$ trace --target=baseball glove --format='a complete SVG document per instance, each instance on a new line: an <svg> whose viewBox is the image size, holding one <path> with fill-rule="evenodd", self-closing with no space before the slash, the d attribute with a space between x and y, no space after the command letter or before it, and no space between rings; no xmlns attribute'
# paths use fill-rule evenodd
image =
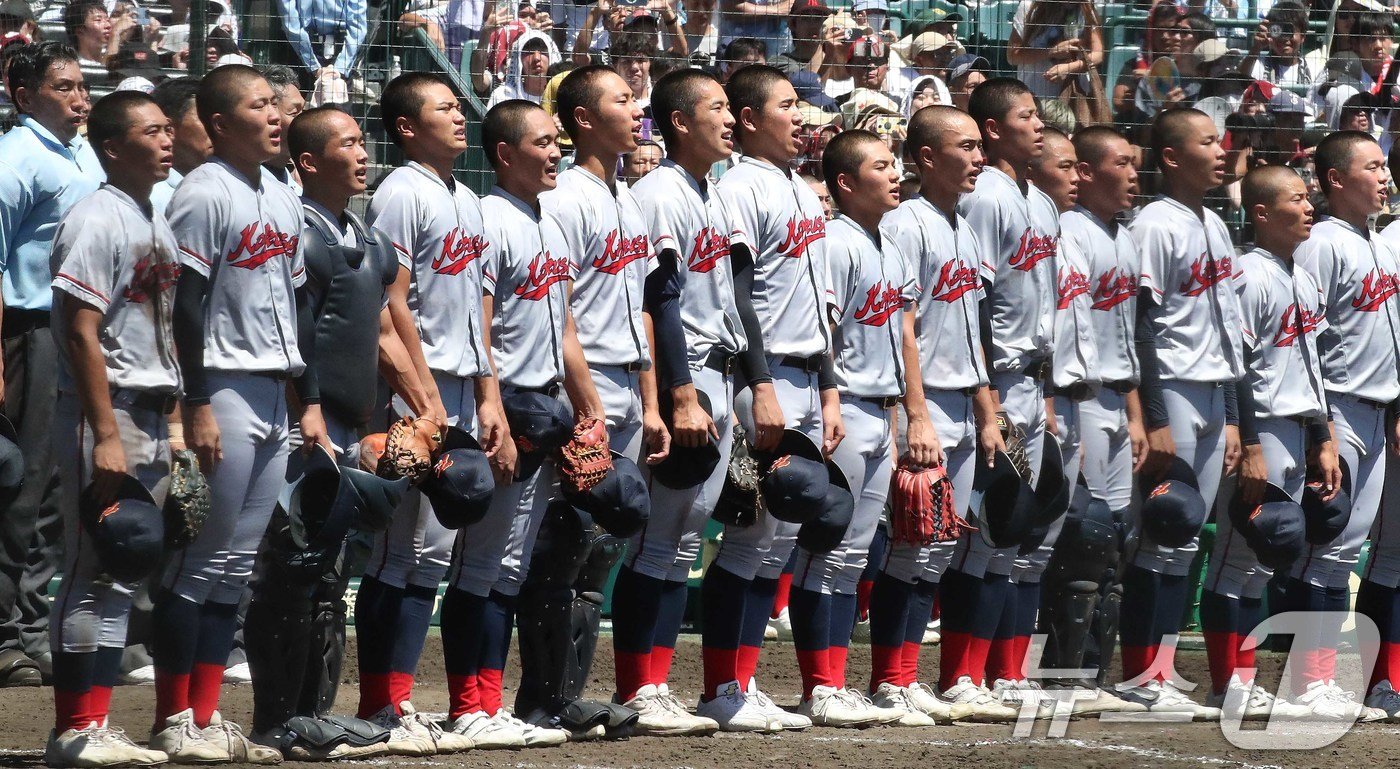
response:
<svg viewBox="0 0 1400 769"><path fill-rule="evenodd" d="M434 455L443 437L434 421L425 418L413 419L406 417L391 425L385 436L384 451L377 464L376 475L391 480L407 478L414 483L421 481L431 471Z"/></svg>
<svg viewBox="0 0 1400 769"><path fill-rule="evenodd" d="M586 493L603 480L613 467L606 426L600 419L589 417L580 421L575 425L572 438L560 449L561 455L560 470L568 489L577 493Z"/></svg>
<svg viewBox="0 0 1400 769"><path fill-rule="evenodd" d="M938 542L955 541L965 529L972 528L956 515L952 485L942 464L924 468L905 459L900 461L895 474L890 516L891 536L894 541L922 546Z"/></svg>
<svg viewBox="0 0 1400 769"><path fill-rule="evenodd" d="M995 417L1006 448L1006 452L1017 472L1027 484L1032 484L1032 471L1025 447L1025 435L1022 429L1010 421L1006 412L998 412Z"/></svg>
<svg viewBox="0 0 1400 769"><path fill-rule="evenodd" d="M211 505L211 493L206 479L199 467L197 458L193 450L183 449L173 453L171 465L171 478L164 506L165 544L168 549L184 548L196 538L209 513Z"/></svg>
<svg viewBox="0 0 1400 769"><path fill-rule="evenodd" d="M359 469L371 474L377 474L378 466L386 448L387 434L382 432L367 435L359 441L358 449L357 462Z"/></svg>

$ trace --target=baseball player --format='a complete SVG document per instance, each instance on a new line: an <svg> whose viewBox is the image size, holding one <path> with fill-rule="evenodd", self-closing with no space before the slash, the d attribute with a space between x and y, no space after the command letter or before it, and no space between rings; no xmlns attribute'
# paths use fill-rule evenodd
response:
<svg viewBox="0 0 1400 769"><path fill-rule="evenodd" d="M992 338L982 340L989 348L990 380L1009 425L1022 432L1032 483L1037 477L1047 419L1044 387L1053 342L1058 212L1054 202L1026 179L1027 167L1043 152L1042 125L1031 91L1015 79L993 78L977 88L968 106L981 131L988 162L977 180L975 190L961 199L957 207L975 234L983 253L981 269ZM949 684L941 696L949 703L978 704L985 698L1000 699L985 688L985 679L1022 680L1014 639L1018 601L1037 597L1035 585L1016 586L1013 547L994 551L978 536L965 536L944 579L945 612L968 622L967 660L943 675Z"/></svg>
<svg viewBox="0 0 1400 769"><path fill-rule="evenodd" d="M909 259L918 289L915 332L919 348L922 396L954 490L954 510L962 514L967 510L978 451L991 455L1005 447L996 424L997 399L988 386L980 317L984 295L977 235L956 211L960 197L972 192L983 165L982 139L975 120L955 107L935 106L918 111L910 122L905 145L921 178L921 195L900 205L882 220L882 235L894 241ZM918 659L925 627L945 572L954 555L954 542L921 547L893 541L871 594L871 698L882 703L902 689L909 704L937 719L970 717L1006 717L1006 708L989 697L953 707L935 695L932 688L919 680ZM951 675L967 662L968 628L947 612L945 597L940 651L945 691L963 675Z"/></svg>
<svg viewBox="0 0 1400 769"><path fill-rule="evenodd" d="M53 256L56 322L52 330L63 362L54 431L57 463L61 473L66 556L63 579L54 603L55 622L49 639L53 653L56 722L45 752L45 764L59 768L163 763L166 753L138 748L121 730L108 728L109 701L119 672L133 585L104 577L92 540L79 522L79 496L90 485L103 506L115 499L119 481L129 473L150 490L157 490L170 471L166 410L173 408L180 381L171 340L171 312L177 273L175 238L160 212L148 214L151 189L167 175L172 160L169 122L153 100L141 93L121 92L100 100L89 117L89 134L109 182L69 210L55 232ZM211 742L197 741L179 759L224 757Z"/></svg>
<svg viewBox="0 0 1400 769"><path fill-rule="evenodd" d="M834 366L846 435L831 456L855 496L854 514L839 545L828 553L814 553L799 547L790 602L794 636L804 692L798 710L821 726L863 726L875 723L896 723L906 726L933 726L933 719L912 707L899 691L886 691L879 707L846 685L846 651L856 618L856 591L889 491L894 462L894 409L904 399L912 429L908 437L910 458L921 467L937 464L943 457L921 393L922 382L912 307L916 293L906 256L894 240L881 237L880 220L899 205L899 174L887 145L877 134L855 129L838 135L828 146L823 161L824 177L841 215L832 221L827 232L828 298L833 324ZM902 399L907 387L916 395Z"/></svg>
<svg viewBox="0 0 1400 769"><path fill-rule="evenodd" d="M737 306L743 321L747 347L739 360L741 381L736 384L735 413L753 447L762 450L775 448L785 427L803 432L830 455L844 434L831 360L829 331L822 317L826 286L825 241L826 222L821 205L807 183L788 169L802 149L796 92L778 69L756 64L736 72L725 86L742 156L716 187L736 217L738 228L748 234L752 248L731 245ZM704 579L704 686L699 714L714 719L726 730L762 730L809 727L810 719L778 708L758 687L754 677L778 579L793 549L797 527L765 515L751 527L726 526L723 542ZM750 704L767 717L753 719Z"/></svg>
<svg viewBox="0 0 1400 769"><path fill-rule="evenodd" d="M671 413L662 413L672 431L672 451L684 456L686 450L713 443L719 457L729 457L733 438L733 358L747 346L735 301L730 255L732 242L748 242L723 199L715 193L709 169L732 154L734 121L724 89L714 77L697 70L683 70L660 79L652 90L651 105L667 149L667 158L632 189L643 211L660 271L675 276L684 336L669 346L659 333L656 359L661 390L670 394ZM678 490L656 480L651 483L652 515L645 528L631 540L612 595L617 700L639 712L639 731L673 735L707 733L719 727L712 719L691 716L669 690L668 677L671 658L685 610L689 571L699 553L701 535L724 482L727 464L721 460L700 484ZM698 401L704 392L708 411Z"/></svg>
<svg viewBox="0 0 1400 769"><path fill-rule="evenodd" d="M1235 286L1239 298L1246 377L1238 385L1243 454L1237 479L1239 496L1247 507L1261 502L1264 484L1273 484L1300 503L1310 463L1315 465L1334 497L1342 482L1329 426L1316 340L1326 329L1321 290L1312 274L1295 267L1292 256L1311 230L1312 209L1304 182L1293 170L1282 166L1265 166L1252 170L1242 182L1242 205L1255 233L1255 246L1241 256ZM1205 634L1212 684L1208 703L1247 718L1311 715L1309 708L1280 701L1253 680L1254 648L1241 648L1251 631L1263 618L1263 592L1273 571L1262 564L1227 515L1217 515L1217 532L1201 595L1201 619Z"/></svg>
<svg viewBox="0 0 1400 769"><path fill-rule="evenodd" d="M1136 335L1149 455L1142 471L1149 480L1160 478L1167 461L1175 454L1193 468L1201 495L1208 505L1215 500L1223 472L1232 472L1240 456L1234 392L1242 371L1239 309L1233 285L1235 257L1228 231L1219 217L1201 205L1206 192L1221 184L1225 156L1212 120L1195 110L1170 110L1159 113L1152 126L1152 147L1162 172L1162 196L1143 208L1130 226L1142 254ZM1154 712L1184 712L1196 719L1218 719L1220 710L1196 705L1170 682L1174 647L1163 640L1177 633L1188 590L1187 572L1196 549L1195 532L1184 532L1191 540L1185 547L1171 548L1157 544L1144 534L1124 577L1124 604L1135 608L1123 618L1122 652L1125 684L1120 687L1123 699L1144 705Z"/></svg>
<svg viewBox="0 0 1400 769"><path fill-rule="evenodd" d="M407 163L388 174L374 195L367 215L370 225L389 236L398 253L399 269L389 293L389 312L395 329L411 350L421 338L423 368L417 373L427 400L417 405L396 397L392 407L397 414L429 418L477 434L498 478L507 479L514 473L515 449L504 419L481 314L482 259L492 254L478 197L454 177L453 164L466 148L466 120L451 88L438 77L414 72L394 79L385 89L380 102L386 131L403 150ZM409 703L417 664L429 626L437 587L448 569L455 534L437 520L426 497L412 489L404 498L387 531L377 537L356 603L356 628L362 628L358 650L361 675L359 714L391 729L404 728L435 743L440 753L471 748L471 740L429 722Z"/></svg>
<svg viewBox="0 0 1400 769"><path fill-rule="evenodd" d="M567 302L574 268L562 231L554 218L541 212L539 196L555 187L559 158L556 126L542 109L529 101L509 100L494 106L483 123L483 143L496 174L496 185L482 203L487 236L495 247L483 264L483 322L496 360L503 398L532 391L558 397L561 385L580 405L579 416L601 416L604 411L587 371ZM515 617L516 599L545 510L556 489L554 467L548 464L511 483L498 485L486 518L460 531L441 615L450 702L448 729L471 739L478 748L560 744L567 739L567 732L526 724L502 707L502 676Z"/></svg>
<svg viewBox="0 0 1400 769"><path fill-rule="evenodd" d="M1329 135L1316 147L1315 160L1318 181L1327 200L1327 212L1294 255L1298 266L1312 275L1323 291L1326 328L1319 333L1318 344L1327 402L1339 455L1350 470L1352 513L1344 532L1328 545L1310 547L1294 566L1284 587L1288 610L1332 613L1347 612L1349 582L1368 532L1374 533L1378 550L1386 539L1384 526L1375 528L1387 463L1386 443L1397 444L1395 413L1391 405L1399 395L1395 328L1400 328L1400 310L1395 299L1397 264L1394 254L1370 229L1369 218L1381 210L1389 177L1380 147L1365 133L1343 131ZM1307 662L1294 680L1295 702L1312 708L1314 716L1346 720L1372 720L1375 716L1335 684L1335 657L1341 624L1319 616L1315 635L1293 641ZM1388 603L1386 566L1364 574L1357 608L1383 620L1379 607ZM1387 705L1382 680L1391 680L1387 659L1383 679L1376 680L1377 701Z"/></svg>
<svg viewBox="0 0 1400 769"><path fill-rule="evenodd" d="M296 299L305 280L300 237L302 222L300 202L288 187L261 175L260 165L277 152L282 137L270 85L250 67L235 65L215 69L201 83L196 106L214 145L214 155L185 179L170 205L169 222L178 242L181 271L176 297L174 334L184 385L185 436L207 473L212 495L211 512L196 539L169 563L153 615L157 685L156 729L151 742L169 754L179 754L197 733L236 759L262 763L281 761L278 751L249 743L235 724L221 719L216 706L236 623L236 610L285 475L288 452L287 379L293 377L303 409L299 427L308 445L326 439L314 374L303 376L306 366L298 341L314 327L305 298Z"/></svg>
<svg viewBox="0 0 1400 769"><path fill-rule="evenodd" d="M1135 457L1146 452L1137 394L1138 368L1133 342L1139 267L1137 243L1118 216L1132 207L1137 177L1132 147L1122 135L1110 127L1090 127L1076 132L1073 142L1078 164L1077 206L1061 216L1062 253L1083 254L1088 280L1091 332L1097 352L1097 369L1101 381L1088 399L1076 402L1081 461L1066 462L1071 482L1078 467L1092 496L1105 501L1113 519L1100 526L1078 526L1061 533L1050 569L1045 573L1040 625L1053 640L1044 667L1064 669L1105 668L1115 643L1118 599L1116 574L1124 545L1122 536L1131 500ZM1124 702L1096 681L1052 681L1056 689L1089 684L1095 698L1076 697L1072 707L1080 713L1141 710L1141 706ZM1091 643L1104 659L1087 658ZM1092 628L1083 620L1090 616Z"/></svg>

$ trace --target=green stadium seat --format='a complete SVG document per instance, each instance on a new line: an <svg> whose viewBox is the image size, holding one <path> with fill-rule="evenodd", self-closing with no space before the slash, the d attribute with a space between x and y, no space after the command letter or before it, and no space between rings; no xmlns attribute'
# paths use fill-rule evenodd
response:
<svg viewBox="0 0 1400 769"><path fill-rule="evenodd" d="M1110 51L1107 60L1107 68L1103 73L1106 87L1111 90L1120 70L1137 55L1140 49L1138 46L1125 45L1113 47Z"/></svg>

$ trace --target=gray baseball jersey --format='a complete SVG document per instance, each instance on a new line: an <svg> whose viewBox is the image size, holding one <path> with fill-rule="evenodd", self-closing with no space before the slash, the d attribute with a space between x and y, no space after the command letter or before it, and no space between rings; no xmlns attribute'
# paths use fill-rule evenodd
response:
<svg viewBox="0 0 1400 769"><path fill-rule="evenodd" d="M538 215L525 202L496 186L482 202L488 238L495 246L483 265L483 290L495 298L490 338L498 375L503 383L528 388L541 388L561 380L564 374L563 353L563 331L567 313L568 283L572 274L567 243L557 223L548 214Z"/></svg>
<svg viewBox="0 0 1400 769"><path fill-rule="evenodd" d="M1294 253L1297 265L1308 271L1322 288L1328 329L1320 334L1318 342L1326 390L1388 404L1400 394L1400 379L1397 375L1397 334L1400 330L1400 310L1397 306L1397 264L1392 250L1373 236L1339 219L1327 217L1313 226L1309 239Z"/></svg>
<svg viewBox="0 0 1400 769"><path fill-rule="evenodd" d="M737 218L737 227L747 233L754 247L753 305L761 330L766 354L808 357L830 351L830 341L822 310L826 289L826 223L820 202L805 181L794 173L753 157L743 156L734 168L725 173L715 187Z"/></svg>
<svg viewBox="0 0 1400 769"><path fill-rule="evenodd" d="M1049 357L1052 348L1055 299L1055 253L1059 234L1058 211L1049 197L1028 182L1025 193L1007 174L989 165L979 174L974 191L962 197L957 209L972 228L982 252L980 270L990 304L993 359L987 363L994 372L1019 371L1031 363Z"/></svg>
<svg viewBox="0 0 1400 769"><path fill-rule="evenodd" d="M903 309L912 305L917 295L906 257L893 240L885 239L879 242L848 216L842 215L831 221L827 229L828 298L836 328L833 340L836 382L841 393L863 398L901 395L904 389L904 370L902 356Z"/></svg>
<svg viewBox="0 0 1400 769"><path fill-rule="evenodd" d="M1316 344L1318 335L1326 331L1327 323L1322 304L1322 291L1310 273L1285 262L1276 255L1256 247L1240 256L1241 276L1235 280L1240 304L1247 373L1258 418L1317 417L1327 413Z"/></svg>
<svg viewBox="0 0 1400 769"><path fill-rule="evenodd" d="M180 268L176 260L178 245L162 214L156 211L150 218L128 194L113 186L106 184L70 208L57 225L50 262L55 289L52 328L63 364L59 388L73 391L72 365L64 339L67 332L63 309L68 301L77 301L103 312L99 337L109 382L115 387L175 394L179 388L180 377L174 353L171 325L174 290Z"/></svg>
<svg viewBox="0 0 1400 769"><path fill-rule="evenodd" d="M1128 227L1115 221L1106 223L1083 207L1077 207L1061 216L1061 242L1069 241L1088 258L1092 319L1098 355L1099 373L1102 381L1138 383L1141 377L1134 342L1137 294L1140 274L1138 246Z"/></svg>
<svg viewBox="0 0 1400 769"><path fill-rule="evenodd" d="M732 267L729 260L731 243L748 243L747 235L738 228L723 199L713 192L713 180L706 180L704 187L683 168L667 159L636 184L632 191L646 218L654 251L658 255L669 249L680 255L684 265L679 271L681 286L681 315L686 337L689 365L698 368L715 349L732 356L748 345L735 304Z"/></svg>
<svg viewBox="0 0 1400 769"><path fill-rule="evenodd" d="M436 173L417 163L411 162L389 173L374 194L368 210L368 223L386 234L394 244L402 266L412 273L407 302L416 320L426 363L433 370L463 378L490 374L481 334L480 300L482 288L481 263L493 246L486 237L480 200L469 188L455 181L450 188Z"/></svg>
<svg viewBox="0 0 1400 769"><path fill-rule="evenodd" d="M1057 387L1069 387L1076 384L1100 382L1099 359L1092 318L1091 270L1087 254L1073 240L1061 237L1057 245L1057 265L1055 329L1055 341L1052 370L1052 383Z"/></svg>
<svg viewBox="0 0 1400 769"><path fill-rule="evenodd" d="M209 278L209 286L205 301L205 367L212 370L300 374L305 366L297 346L294 290L306 280L300 237L304 223L301 202L291 188L263 174L256 187L224 161L214 156L187 175L172 199L167 219L179 245L179 263Z"/></svg>
<svg viewBox="0 0 1400 769"><path fill-rule="evenodd" d="M916 328L919 338L921 372L925 388L938 390L974 388L988 385L981 338L979 306L985 295L979 271L980 259L977 238L963 218L955 213L941 211L925 198L919 197L905 202L882 219L881 232L883 237L896 243L909 260L909 272L914 279L917 296Z"/></svg>
<svg viewBox="0 0 1400 769"><path fill-rule="evenodd" d="M1195 382L1222 382L1238 380L1243 374L1238 303L1232 282L1235 271L1235 252L1226 226L1216 214L1205 209L1200 216L1172 198L1159 198L1143 208L1130 226L1141 248L1141 286L1150 289L1156 301L1148 316L1154 328L1161 378Z"/></svg>
<svg viewBox="0 0 1400 769"><path fill-rule="evenodd" d="M559 173L556 189L541 196L541 208L556 220L563 234L574 269L574 286L570 303L580 343L587 361L593 365L626 365L648 362L649 352L643 321L643 298L646 276L656 266L645 218L631 191L619 184L614 192L603 180L578 166Z"/></svg>

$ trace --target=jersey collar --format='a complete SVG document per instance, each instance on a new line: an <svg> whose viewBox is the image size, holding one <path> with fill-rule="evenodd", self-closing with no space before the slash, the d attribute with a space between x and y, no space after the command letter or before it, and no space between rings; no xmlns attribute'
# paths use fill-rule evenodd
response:
<svg viewBox="0 0 1400 769"><path fill-rule="evenodd" d="M1365 229L1358 228L1350 223L1337 217L1328 215L1324 217L1318 224L1330 223L1347 231L1365 240L1370 240L1371 236L1371 232L1369 228Z"/></svg>
<svg viewBox="0 0 1400 769"><path fill-rule="evenodd" d="M674 169L699 197L702 201L708 199L709 184L711 183L707 176L705 187L701 186L698 180L683 167L673 161L669 158L663 158L660 164L662 167L666 167Z"/></svg>
<svg viewBox="0 0 1400 769"><path fill-rule="evenodd" d="M122 204L128 206L140 213L144 220L151 221L153 218L152 214L147 211L127 193L119 188L109 183L105 182L98 188L104 190L116 198Z"/></svg>
<svg viewBox="0 0 1400 769"><path fill-rule="evenodd" d="M540 215L522 200L515 196L498 185L493 185L488 194L499 197L509 203L531 219L533 221L537 222L541 219Z"/></svg>
<svg viewBox="0 0 1400 769"><path fill-rule="evenodd" d="M1116 237L1117 232L1120 228L1120 222L1117 216L1107 222L1103 221L1092 211L1080 205L1075 205L1072 210L1079 213L1108 234L1111 238Z"/></svg>
<svg viewBox="0 0 1400 769"><path fill-rule="evenodd" d="M438 186L454 195L456 190L448 185L438 174L417 161L409 161L404 165L415 170L428 178ZM454 187L461 187L460 182L454 181Z"/></svg>
<svg viewBox="0 0 1400 769"><path fill-rule="evenodd" d="M785 178L790 180L792 176L790 172L766 160L741 153L739 163L751 163L764 170L781 175Z"/></svg>
<svg viewBox="0 0 1400 769"><path fill-rule="evenodd" d="M943 221L947 222L955 231L958 227L958 218L956 211L948 212L944 211L925 195L920 194L915 197L914 200L926 207L936 215Z"/></svg>

